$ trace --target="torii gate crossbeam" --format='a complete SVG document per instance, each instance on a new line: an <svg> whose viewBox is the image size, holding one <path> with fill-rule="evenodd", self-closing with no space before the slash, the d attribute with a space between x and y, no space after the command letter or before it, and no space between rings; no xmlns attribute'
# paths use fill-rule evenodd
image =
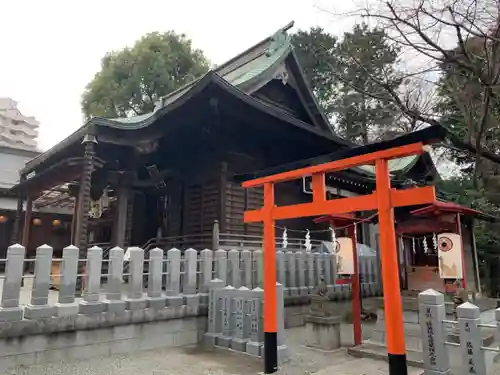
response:
<svg viewBox="0 0 500 375"><path fill-rule="evenodd" d="M419 187L399 191L391 188L391 184L388 165L388 160L414 155L420 155L427 151L422 141L359 155L326 163L254 179L243 183L243 188L264 187L264 205L262 209L245 212L244 219L246 223L255 222L264 222L264 360L265 374L277 371L276 261L274 220L371 210L378 210L379 221L382 273L389 367L389 374L394 375L407 375L406 353L404 335L402 307L399 278L395 229L394 224L394 207L398 207L427 204L435 201L435 191L433 186ZM368 195L331 200L326 200L325 181L325 174L362 165L375 165L376 175L376 191ZM275 205L274 184L298 179L312 175L313 202L278 207Z"/></svg>

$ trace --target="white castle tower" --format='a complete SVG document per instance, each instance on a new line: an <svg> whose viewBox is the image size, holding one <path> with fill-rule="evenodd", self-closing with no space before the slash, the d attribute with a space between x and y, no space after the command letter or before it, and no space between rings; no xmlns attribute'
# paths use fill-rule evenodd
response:
<svg viewBox="0 0 500 375"><path fill-rule="evenodd" d="M36 151L37 147L37 142L39 122L35 118L22 115L17 106L17 102L9 98L0 98L0 146Z"/></svg>

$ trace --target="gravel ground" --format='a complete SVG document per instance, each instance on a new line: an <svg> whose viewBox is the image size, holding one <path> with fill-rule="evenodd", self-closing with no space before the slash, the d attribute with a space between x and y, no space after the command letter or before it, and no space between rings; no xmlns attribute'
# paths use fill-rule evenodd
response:
<svg viewBox="0 0 500 375"><path fill-rule="evenodd" d="M224 351L204 352L196 348L181 348L146 351L125 355L97 358L85 361L60 362L42 365L20 366L9 371L7 375L154 375L244 375L257 374L262 371L262 362L241 354L231 353ZM337 370L346 369L366 368L368 360L371 368L385 368L386 365L378 361L354 358L349 356L344 349L332 352L324 352L307 348L303 345L304 327L286 330L287 336L286 341L290 348L291 360L280 369L279 375L301 375L312 374L320 370L325 370L333 366ZM352 340L351 326L347 325L342 327L342 334L344 345L348 345ZM367 325L364 329L364 335L368 335L371 331L371 327ZM335 370L335 374L342 375L343 373ZM345 374L353 374L349 369ZM353 375L361 375L366 373L361 372ZM378 370L377 374L384 374Z"/></svg>

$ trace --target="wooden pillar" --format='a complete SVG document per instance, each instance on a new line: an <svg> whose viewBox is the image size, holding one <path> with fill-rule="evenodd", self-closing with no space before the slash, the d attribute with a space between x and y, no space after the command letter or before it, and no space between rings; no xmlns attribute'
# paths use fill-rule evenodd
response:
<svg viewBox="0 0 500 375"><path fill-rule="evenodd" d="M83 263L81 260L86 258L88 241L88 224L91 199L90 195L91 185L91 177L93 169L93 161L95 153L95 146L97 143L95 136L90 134L86 134L82 142L84 146L84 154L82 162L82 171L79 188L76 226L75 235L75 243L79 250L78 274L83 274ZM78 277L76 289L80 292L82 288L82 277Z"/></svg>
<svg viewBox="0 0 500 375"><path fill-rule="evenodd" d="M470 233L471 247L473 252L474 270L475 274L474 274L476 282L476 291L480 293L482 293L482 289L479 271L479 263L477 251L475 234L474 229L474 218L471 218L470 226L469 229Z"/></svg>
<svg viewBox="0 0 500 375"><path fill-rule="evenodd" d="M461 246L462 250L462 255L461 253L462 259L462 271L463 275L462 284L462 288L467 291L466 270L466 261L465 252L462 234L462 230L460 214L458 212L456 215L456 229L457 233L460 237L460 241L462 242Z"/></svg>
<svg viewBox="0 0 500 375"><path fill-rule="evenodd" d="M78 203L79 205L78 198L78 194L76 194L74 201L73 213L72 214L71 234L71 244L74 245L76 244L76 235L77 223Z"/></svg>
<svg viewBox="0 0 500 375"><path fill-rule="evenodd" d="M228 171L227 162L222 161L220 167L220 178L219 201L220 204L219 209L219 215L220 231L224 234L227 230L227 220L226 216L227 208L226 206L227 202L227 177Z"/></svg>
<svg viewBox="0 0 500 375"><path fill-rule="evenodd" d="M126 246L124 247L131 246L133 225L134 203L134 192L131 187L129 190L127 202L127 213L126 218L127 216L125 227L125 231L124 246Z"/></svg>
<svg viewBox="0 0 500 375"><path fill-rule="evenodd" d="M130 187L126 186L120 186L117 190L117 209L115 215L114 237L115 243L113 246L117 246L123 248L125 247L126 239L126 235L128 217L128 213L130 194Z"/></svg>
<svg viewBox="0 0 500 375"><path fill-rule="evenodd" d="M21 244L27 249L29 245L30 233L31 226L32 222L32 217L33 199L32 197L28 197L26 204L26 208L24 217L24 221L22 237Z"/></svg>
<svg viewBox="0 0 500 375"><path fill-rule="evenodd" d="M13 227L10 240L10 244L20 243L20 234L22 219L23 207L25 198L22 192L19 192L16 211L16 215L14 220ZM20 183L26 181L26 177L25 175L21 175L20 179Z"/></svg>

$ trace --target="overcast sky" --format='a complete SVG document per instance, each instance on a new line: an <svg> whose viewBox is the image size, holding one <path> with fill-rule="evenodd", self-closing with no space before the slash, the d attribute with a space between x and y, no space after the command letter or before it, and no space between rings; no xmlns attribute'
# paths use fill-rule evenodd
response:
<svg viewBox="0 0 500 375"><path fill-rule="evenodd" d="M26 115L35 116L41 123L39 141L40 150L47 150L82 125L80 99L86 85L100 68L100 61L106 52L119 49L132 44L147 32L172 30L188 35L193 41L194 46L203 50L212 63L220 64L271 34L294 19L296 28L306 28L318 24L334 34L340 34L352 27L353 19L342 21L321 10L326 8L339 12L349 8L349 1L331 6L338 1L314 0L254 0L250 1L220 0L184 0L180 1L166 0L88 0L84 1L28 0L12 0L1 3L2 19L0 23L0 97L8 96L19 102L20 110Z"/></svg>

